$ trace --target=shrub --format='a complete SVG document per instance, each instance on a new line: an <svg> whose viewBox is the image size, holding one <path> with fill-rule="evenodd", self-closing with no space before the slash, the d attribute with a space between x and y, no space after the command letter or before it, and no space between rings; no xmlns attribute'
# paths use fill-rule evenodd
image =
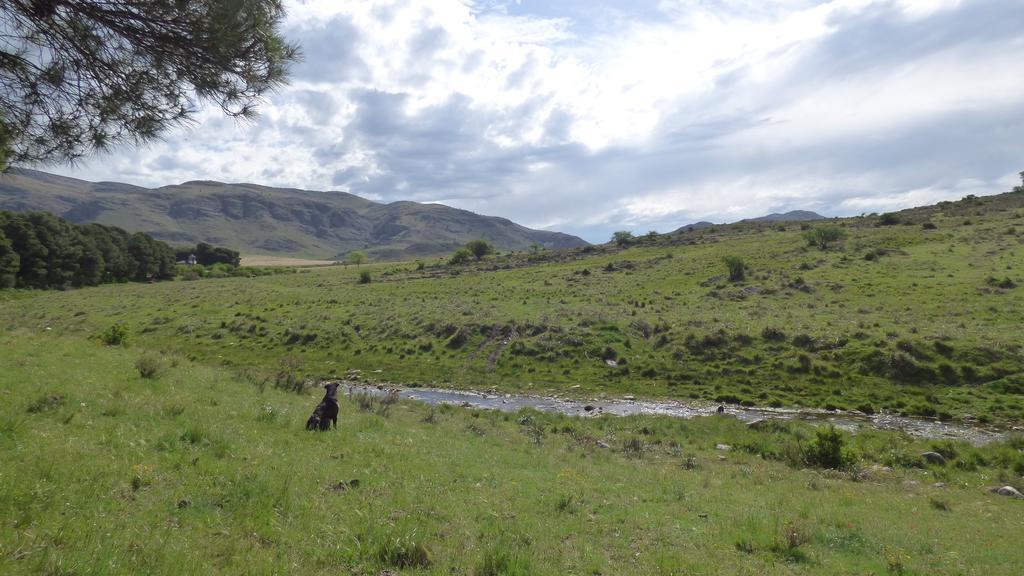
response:
<svg viewBox="0 0 1024 576"><path fill-rule="evenodd" d="M480 260L485 256L494 253L495 249L491 244L484 240L480 239L468 242L465 247L473 256L476 260Z"/></svg>
<svg viewBox="0 0 1024 576"><path fill-rule="evenodd" d="M845 235L845 231L838 226L830 225L824 226L817 226L805 232L804 236L807 241L809 246L816 247L822 250L826 250L833 244L841 240Z"/></svg>
<svg viewBox="0 0 1024 576"><path fill-rule="evenodd" d="M901 223L901 218L897 214L893 213L886 213L881 215L879 222L880 225L885 226L896 225Z"/></svg>
<svg viewBox="0 0 1024 576"><path fill-rule="evenodd" d="M740 257L734 256L725 256L724 261L728 269L729 276L729 280L733 282L739 282L745 280L746 268L745 262Z"/></svg>
<svg viewBox="0 0 1024 576"><path fill-rule="evenodd" d="M281 359L279 368L275 376L274 383L274 388L297 393L302 393L305 388L305 384L299 374L299 370L301 366L301 360L295 356L286 356Z"/></svg>
<svg viewBox="0 0 1024 576"><path fill-rule="evenodd" d="M618 246L623 247L627 246L632 243L635 239L631 231L618 231L613 233L612 239Z"/></svg>
<svg viewBox="0 0 1024 576"><path fill-rule="evenodd" d="M371 273L367 270L363 270L359 272L359 277L358 284L367 284L371 283L372 279Z"/></svg>
<svg viewBox="0 0 1024 576"><path fill-rule="evenodd" d="M769 341L783 341L786 339L786 335L784 331L778 328L772 327L765 327L762 332L762 338Z"/></svg>
<svg viewBox="0 0 1024 576"><path fill-rule="evenodd" d="M99 334L100 341L106 345L111 346L118 346L127 344L129 336L129 329L127 325L119 322L110 326Z"/></svg>
<svg viewBox="0 0 1024 576"><path fill-rule="evenodd" d="M449 265L460 265L465 263L469 261L473 256L472 252L465 248L460 248L453 253L449 260Z"/></svg>
<svg viewBox="0 0 1024 576"><path fill-rule="evenodd" d="M808 465L824 468L840 470L847 468L853 464L854 458L845 447L845 439L841 431L832 426L816 429L816 434L805 454L805 458Z"/></svg>
<svg viewBox="0 0 1024 576"><path fill-rule="evenodd" d="M927 230L933 230L937 229L937 227L934 223L930 222L926 222L922 224L922 229Z"/></svg>
<svg viewBox="0 0 1024 576"><path fill-rule="evenodd" d="M140 376L145 379L151 379L156 378L160 371L161 365L159 357L153 354L148 354L148 353L139 357L135 362L135 366L138 371Z"/></svg>

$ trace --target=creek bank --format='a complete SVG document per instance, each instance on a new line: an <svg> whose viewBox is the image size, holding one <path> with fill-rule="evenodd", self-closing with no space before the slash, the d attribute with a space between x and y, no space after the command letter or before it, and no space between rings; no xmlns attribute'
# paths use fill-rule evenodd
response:
<svg viewBox="0 0 1024 576"><path fill-rule="evenodd" d="M703 403L691 403L668 400L644 400L628 396L621 399L568 399L548 396L431 388L390 387L345 382L349 394L361 392L378 395L397 389L400 398L423 402L430 405L449 404L459 406L513 412L526 408L581 417L594 417L604 414L623 416L638 414L663 415L684 418L704 417L722 414L732 416L756 427L758 422L769 419L796 420L822 425L830 425L852 432L862 429L875 429L896 431L923 438L961 440L977 445L1005 439L1008 435L1002 431L931 419L880 413L870 415L855 411L830 411L815 409L725 406Z"/></svg>

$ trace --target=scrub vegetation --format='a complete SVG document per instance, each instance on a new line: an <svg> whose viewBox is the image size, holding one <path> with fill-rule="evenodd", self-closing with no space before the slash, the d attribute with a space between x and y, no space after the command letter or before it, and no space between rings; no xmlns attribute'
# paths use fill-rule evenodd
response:
<svg viewBox="0 0 1024 576"><path fill-rule="evenodd" d="M813 223L746 223L670 235L630 236L629 242L557 251L544 249L467 258L456 265L440 260L292 270L276 276L205 278L198 282L105 286L64 292L6 291L0 317L4 328L51 329L61 334L91 336L124 324L136 345L272 376L290 362L301 379L357 376L371 382L584 396L625 395L707 402L884 412L1004 426L1024 422L1024 287L1024 193L1013 192L904 211L885 218L870 216ZM830 228L826 251L808 232Z"/></svg>

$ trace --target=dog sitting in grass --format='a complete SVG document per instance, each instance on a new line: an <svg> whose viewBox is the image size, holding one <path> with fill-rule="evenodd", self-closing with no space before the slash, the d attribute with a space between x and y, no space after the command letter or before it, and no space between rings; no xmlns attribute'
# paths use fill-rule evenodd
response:
<svg viewBox="0 0 1024 576"><path fill-rule="evenodd" d="M331 423L337 428L337 418L339 410L339 406L337 396L338 383L328 383L324 385L326 392L324 398L315 408L306 425L306 430L313 430L326 431L330 429Z"/></svg>

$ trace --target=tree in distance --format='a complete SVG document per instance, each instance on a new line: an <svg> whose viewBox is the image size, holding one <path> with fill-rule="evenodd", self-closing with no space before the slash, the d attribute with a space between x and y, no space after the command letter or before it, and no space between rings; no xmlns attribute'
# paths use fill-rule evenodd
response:
<svg viewBox="0 0 1024 576"><path fill-rule="evenodd" d="M300 57L297 46L286 41L279 32L285 13L282 0L105 0L8 0L0 3L0 163L68 162L122 142L138 143L154 139L169 128L188 122L202 101L215 103L229 116L251 118L261 97L285 81L289 65Z"/></svg>
<svg viewBox="0 0 1024 576"><path fill-rule="evenodd" d="M890 226L900 224L901 220L898 214L894 213L885 213L881 215L879 221L879 225L886 226Z"/></svg>
<svg viewBox="0 0 1024 576"><path fill-rule="evenodd" d="M806 231L804 234L809 246L815 246L822 250L826 250L833 244L839 241L845 236L845 232L842 228L832 225L818 226Z"/></svg>
<svg viewBox="0 0 1024 576"><path fill-rule="evenodd" d="M493 245L482 239L474 240L467 243L465 247L473 256L476 260L480 260L485 256L492 254L495 252Z"/></svg>
<svg viewBox="0 0 1024 576"><path fill-rule="evenodd" d="M634 239L634 237L631 231L617 231L613 233L612 240L619 246L626 246L632 243Z"/></svg>
<svg viewBox="0 0 1024 576"><path fill-rule="evenodd" d="M345 263L348 264L361 265L367 261L367 255L362 251L357 250L347 253L345 259Z"/></svg>
<svg viewBox="0 0 1024 576"><path fill-rule="evenodd" d="M462 247L455 251L450 258L448 264L454 266L463 264L469 261L473 257L473 253L468 248Z"/></svg>
<svg viewBox="0 0 1024 576"><path fill-rule="evenodd" d="M740 257L734 256L725 256L724 260L728 270L729 276L729 280L732 282L740 282L745 279L746 267L745 263Z"/></svg>

